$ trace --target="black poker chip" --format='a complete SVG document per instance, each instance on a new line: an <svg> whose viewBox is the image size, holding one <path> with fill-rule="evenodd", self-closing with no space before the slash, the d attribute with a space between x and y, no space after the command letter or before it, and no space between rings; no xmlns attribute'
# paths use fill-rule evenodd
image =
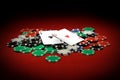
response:
<svg viewBox="0 0 120 80"><path fill-rule="evenodd" d="M59 49L65 49L66 47L66 45L64 44L57 44L53 45L54 48Z"/></svg>
<svg viewBox="0 0 120 80"><path fill-rule="evenodd" d="M31 39L27 38L21 41L21 45L24 46L29 47L33 47L41 44L42 42L40 37L39 36L35 36L35 37Z"/></svg>
<svg viewBox="0 0 120 80"><path fill-rule="evenodd" d="M10 47L14 47L18 46L18 42L17 41L13 42L11 40L8 44L7 42L7 46Z"/></svg>
<svg viewBox="0 0 120 80"><path fill-rule="evenodd" d="M25 46L27 47L33 47L38 45L36 44L30 43Z"/></svg>
<svg viewBox="0 0 120 80"><path fill-rule="evenodd" d="M92 49L96 51L104 49L103 48L103 46L96 44L92 44L94 45L90 46L90 49Z"/></svg>
<svg viewBox="0 0 120 80"><path fill-rule="evenodd" d="M93 34L87 34L89 38L90 37L95 37L96 35L96 33L91 33Z"/></svg>
<svg viewBox="0 0 120 80"><path fill-rule="evenodd" d="M27 46L29 44L29 40L27 39L26 39L22 41L21 44L23 46Z"/></svg>

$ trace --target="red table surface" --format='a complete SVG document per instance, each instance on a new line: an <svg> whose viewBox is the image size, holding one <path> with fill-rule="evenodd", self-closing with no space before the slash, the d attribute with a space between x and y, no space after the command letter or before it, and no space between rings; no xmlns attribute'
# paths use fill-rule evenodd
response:
<svg viewBox="0 0 120 80"><path fill-rule="evenodd" d="M66 79L74 80L78 80L93 79L97 80L101 79L114 78L118 77L119 67L119 58L120 54L119 45L119 24L107 20L101 19L103 18L91 17L77 17L71 16L73 17L37 17L17 17L6 22L1 30L0 39L0 49L1 47L0 54L0 60L1 74L4 79L13 79L18 80L16 79L21 79L38 80L36 79L43 80L68 80ZM73 53L69 56L61 56L61 60L59 62L55 63L50 63L44 60L47 55L46 55L42 57L35 57L30 54L32 53L26 54L18 53L14 52L12 48L7 48L6 43L10 41L12 38L16 37L20 34L20 30L24 28L32 28L36 29L37 28L45 30L55 29L59 30L60 29L65 28L70 30L74 28L78 28L81 29L85 27L86 26L91 26L95 28L95 31L101 35L107 36L107 41L109 41L111 45L112 46L107 47L100 51L96 51L96 54L92 56L87 56L83 55L80 53Z"/></svg>

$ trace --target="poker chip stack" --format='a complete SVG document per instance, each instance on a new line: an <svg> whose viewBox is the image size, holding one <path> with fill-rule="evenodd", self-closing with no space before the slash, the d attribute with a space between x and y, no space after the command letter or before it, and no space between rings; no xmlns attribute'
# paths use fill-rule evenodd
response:
<svg viewBox="0 0 120 80"><path fill-rule="evenodd" d="M7 43L8 48L9 47L12 47L15 52L19 52L25 54L31 53L32 55L37 57L47 55L45 54L49 54L50 55L45 58L47 62L57 62L61 59L60 56L66 56L72 54L73 52L76 53L80 53L87 56L94 55L95 53L95 51L101 50L110 45L111 44L107 41L107 37L105 36L100 35L97 33L96 33L94 28L90 27L86 27L82 29L82 31L80 31L80 29L77 28L70 31L66 29L56 30L45 30L45 31L37 29L24 29L20 30L20 35L16 38L11 39L11 41Z"/></svg>

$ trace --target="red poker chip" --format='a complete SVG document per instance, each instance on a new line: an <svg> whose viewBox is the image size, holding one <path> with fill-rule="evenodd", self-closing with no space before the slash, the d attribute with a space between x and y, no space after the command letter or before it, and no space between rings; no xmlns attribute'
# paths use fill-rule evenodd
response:
<svg viewBox="0 0 120 80"><path fill-rule="evenodd" d="M37 29L29 29L28 34L27 33L26 37L32 36L31 37L37 36L35 35L39 34L39 31L41 30Z"/></svg>
<svg viewBox="0 0 120 80"><path fill-rule="evenodd" d="M38 29L31 29L31 32L37 32L41 30Z"/></svg>
<svg viewBox="0 0 120 80"><path fill-rule="evenodd" d="M105 47L109 46L111 44L109 42L105 41L100 41L98 42L97 43L97 44L102 46Z"/></svg>
<svg viewBox="0 0 120 80"><path fill-rule="evenodd" d="M102 41L107 39L107 37L105 36L98 35L94 37L99 39L98 40L98 41Z"/></svg>
<svg viewBox="0 0 120 80"><path fill-rule="evenodd" d="M79 43L79 45L81 45L86 46L90 44L90 42L85 40Z"/></svg>
<svg viewBox="0 0 120 80"><path fill-rule="evenodd" d="M38 33L43 30L38 29L33 29L32 32L36 33L34 34L40 34Z"/></svg>
<svg viewBox="0 0 120 80"><path fill-rule="evenodd" d="M89 37L84 40L86 41L93 42L97 42L98 40L98 38L93 37Z"/></svg>
<svg viewBox="0 0 120 80"><path fill-rule="evenodd" d="M30 32L32 33L29 33L25 36L28 37L32 37L36 36L36 33L34 32Z"/></svg>

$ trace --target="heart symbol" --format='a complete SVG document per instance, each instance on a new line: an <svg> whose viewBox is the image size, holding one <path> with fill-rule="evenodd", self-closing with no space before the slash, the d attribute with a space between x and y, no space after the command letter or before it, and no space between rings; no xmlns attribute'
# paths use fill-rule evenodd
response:
<svg viewBox="0 0 120 80"><path fill-rule="evenodd" d="M69 35L65 35L65 37L69 38L70 36Z"/></svg>

